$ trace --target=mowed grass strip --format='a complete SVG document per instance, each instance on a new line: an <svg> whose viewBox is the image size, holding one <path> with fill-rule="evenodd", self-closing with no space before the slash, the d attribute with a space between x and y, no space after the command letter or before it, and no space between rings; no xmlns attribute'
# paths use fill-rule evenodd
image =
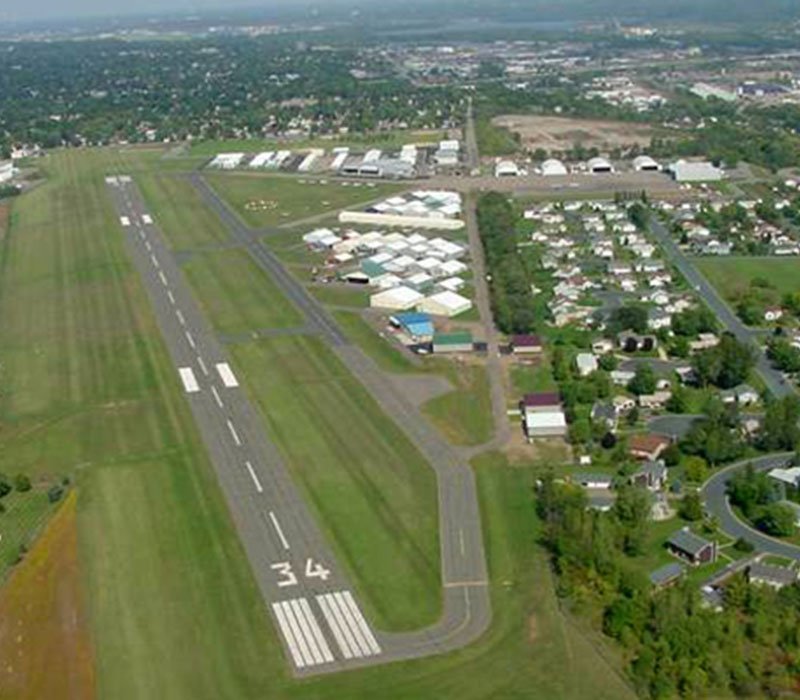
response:
<svg viewBox="0 0 800 700"><path fill-rule="evenodd" d="M471 446L483 444L491 439L493 432L493 420L488 375L486 369L479 365L455 364L449 361L443 361L437 364L441 372L456 387L454 391L432 399L423 406L423 412L451 443L458 445Z"/></svg>
<svg viewBox="0 0 800 700"><path fill-rule="evenodd" d="M224 333L241 333L258 329L297 327L303 324L303 317L245 251L235 249L211 253L197 254L182 268L205 312L217 331Z"/></svg>
<svg viewBox="0 0 800 700"><path fill-rule="evenodd" d="M373 187L345 185L335 180L313 175L302 178L279 175L220 174L208 172L205 176L208 182L216 191L241 217L249 226L257 228L275 226L318 215L392 195L405 189L399 185L370 183ZM319 184L319 179L326 180L326 184ZM254 205L265 209L253 209Z"/></svg>
<svg viewBox="0 0 800 700"><path fill-rule="evenodd" d="M156 173L143 173L136 176L135 180L152 214L165 234L173 250L184 250L203 246L228 243L230 239L228 232L218 218L207 209L199 195L189 181L179 176L164 175Z"/></svg>
<svg viewBox="0 0 800 700"><path fill-rule="evenodd" d="M731 301L750 288L750 283L755 279L760 278L766 281L782 294L800 291L800 263L794 258L789 259L769 257L731 257L727 258L695 258L694 263L726 300Z"/></svg>
<svg viewBox="0 0 800 700"><path fill-rule="evenodd" d="M123 233L105 189L103 175L117 166L119 160L107 151L64 151L40 162L50 182L14 202L12 226L0 249L0 317L4 322L0 341L0 419L0 462L8 473L69 474L77 484L81 578L96 656L98 696L118 699L264 697L273 677L284 672L283 656L245 558L139 278L128 260Z"/></svg>
<svg viewBox="0 0 800 700"><path fill-rule="evenodd" d="M268 433L278 445L302 490L314 507L320 523L328 532L333 546L352 573L378 627L385 629L413 629L435 621L440 611L441 592L436 487L434 472L414 447L331 352L317 339L305 337L282 337L232 347L235 361L264 417Z"/></svg>

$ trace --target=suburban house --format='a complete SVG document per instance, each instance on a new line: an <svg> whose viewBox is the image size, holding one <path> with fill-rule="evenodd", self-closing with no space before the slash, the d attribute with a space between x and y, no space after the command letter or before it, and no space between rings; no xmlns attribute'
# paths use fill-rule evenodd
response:
<svg viewBox="0 0 800 700"><path fill-rule="evenodd" d="M645 462L635 473L631 475L630 480L633 485L645 488L651 491L662 491L665 487L668 479L667 468L662 460Z"/></svg>
<svg viewBox="0 0 800 700"><path fill-rule="evenodd" d="M654 571L649 575L649 579L652 585L657 588L665 588L679 581L683 576L685 572L685 567L678 562L672 562Z"/></svg>
<svg viewBox="0 0 800 700"><path fill-rule="evenodd" d="M683 528L672 535L666 542L666 547L670 552L693 565L716 562L717 548L716 542L706 540L690 531L688 528Z"/></svg>
<svg viewBox="0 0 800 700"><path fill-rule="evenodd" d="M592 352L598 355L601 355L612 352L614 348L614 345L611 340L604 338L597 340L592 343Z"/></svg>
<svg viewBox="0 0 800 700"><path fill-rule="evenodd" d="M651 335L643 335L630 332L623 332L618 335L617 339L619 348L626 352L632 353L635 352L649 352L657 348L658 342L655 336Z"/></svg>
<svg viewBox="0 0 800 700"><path fill-rule="evenodd" d="M628 444L629 454L637 459L652 461L657 461L666 448L671 444L671 440L667 436L650 433L645 434L640 434L631 436Z"/></svg>
<svg viewBox="0 0 800 700"><path fill-rule="evenodd" d="M572 476L572 481L588 489L611 489L613 482L613 478L611 475L599 473L577 473Z"/></svg>
<svg viewBox="0 0 800 700"><path fill-rule="evenodd" d="M747 576L748 582L752 584L768 586L775 589L779 589L796 583L798 579L798 573L796 570L781 566L764 564L759 562L749 566L747 570Z"/></svg>
<svg viewBox="0 0 800 700"><path fill-rule="evenodd" d="M543 346L541 339L535 335L516 335L512 337L511 344L511 349L514 354L539 354L542 352Z"/></svg>
<svg viewBox="0 0 800 700"><path fill-rule="evenodd" d="M590 416L592 421L598 424L604 425L607 429L613 432L617 429L619 421L618 413L616 408L613 404L605 402L596 402L592 408Z"/></svg>
<svg viewBox="0 0 800 700"><path fill-rule="evenodd" d="M787 493L787 489L796 490L800 487L800 467L794 466L786 468L776 468L769 471L768 476L774 485L776 490L781 498L785 498Z"/></svg>
<svg viewBox="0 0 800 700"><path fill-rule="evenodd" d="M658 391L652 394L644 394L639 396L638 399L639 406L642 408L654 410L663 408L672 396L672 391Z"/></svg>
<svg viewBox="0 0 800 700"><path fill-rule="evenodd" d="M576 366L581 377L586 377L598 369L598 362L596 357L590 353L580 353L575 357Z"/></svg>

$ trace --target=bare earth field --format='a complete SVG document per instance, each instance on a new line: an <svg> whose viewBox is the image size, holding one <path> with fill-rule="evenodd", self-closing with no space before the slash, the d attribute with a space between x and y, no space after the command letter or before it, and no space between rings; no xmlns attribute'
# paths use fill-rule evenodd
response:
<svg viewBox="0 0 800 700"><path fill-rule="evenodd" d="M649 145L653 130L649 126L624 122L597 120L587 120L547 116L523 115L501 115L492 120L493 124L519 134L523 146L531 151L540 148L549 151L567 150L577 145L587 148L595 147L602 151L637 144L641 146Z"/></svg>
<svg viewBox="0 0 800 700"><path fill-rule="evenodd" d="M4 700L32 700L42 698L65 700L89 700L94 697L94 673L89 632L81 595L75 511L77 495L73 492L50 523L35 546L15 571L0 595L0 694Z"/></svg>

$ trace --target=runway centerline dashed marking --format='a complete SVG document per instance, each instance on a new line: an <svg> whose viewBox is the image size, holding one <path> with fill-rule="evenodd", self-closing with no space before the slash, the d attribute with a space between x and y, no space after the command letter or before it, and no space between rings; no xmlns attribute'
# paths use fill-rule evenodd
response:
<svg viewBox="0 0 800 700"><path fill-rule="evenodd" d="M159 262L155 255L152 254L150 255L151 261L154 267L159 268L160 266Z"/></svg>
<svg viewBox="0 0 800 700"><path fill-rule="evenodd" d="M187 341L192 348L193 349L197 348L193 337L189 331L186 331L185 334Z"/></svg>
<svg viewBox="0 0 800 700"><path fill-rule="evenodd" d="M218 392L215 386L213 384L211 387L211 391L214 398L219 408L223 408L225 406L224 405Z"/></svg>
<svg viewBox="0 0 800 700"><path fill-rule="evenodd" d="M281 542L281 543L285 550L289 551L290 547L289 543L273 511L269 511L269 516L273 526L275 529Z"/></svg>
<svg viewBox="0 0 800 700"><path fill-rule="evenodd" d="M171 292L173 291L168 291L167 293L169 300L172 305L175 305L176 301L173 293Z"/></svg>
<svg viewBox="0 0 800 700"><path fill-rule="evenodd" d="M233 424L229 418L227 421L227 425L232 436L237 446L241 446L241 441L237 432Z"/></svg>
<svg viewBox="0 0 800 700"><path fill-rule="evenodd" d="M198 355L197 360L199 366L201 370L205 376L209 376L209 373L206 365L202 357Z"/></svg>
<svg viewBox="0 0 800 700"><path fill-rule="evenodd" d="M168 282L166 276L165 276L163 271L159 271L159 275L160 281L161 281L163 286L168 287Z"/></svg>
<svg viewBox="0 0 800 700"><path fill-rule="evenodd" d="M263 488L261 483L250 461L246 461L245 465L254 484L258 493L263 493Z"/></svg>
<svg viewBox="0 0 800 700"><path fill-rule="evenodd" d="M177 309L175 312L179 322L182 326L186 325L185 319L181 310Z"/></svg>

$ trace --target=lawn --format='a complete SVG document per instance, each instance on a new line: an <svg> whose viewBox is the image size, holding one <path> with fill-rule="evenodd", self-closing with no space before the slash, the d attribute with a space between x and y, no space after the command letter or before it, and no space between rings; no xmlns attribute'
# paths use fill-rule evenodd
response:
<svg viewBox="0 0 800 700"><path fill-rule="evenodd" d="M313 286L309 287L309 291L317 300L326 305L344 307L350 307L356 309L361 309L369 307L371 291L362 287L348 287L337 285L327 285L325 286Z"/></svg>
<svg viewBox="0 0 800 700"><path fill-rule="evenodd" d="M230 236L218 218L211 214L190 182L182 177L150 173L136 175L136 181L147 204L173 250L183 250L229 242Z"/></svg>
<svg viewBox="0 0 800 700"><path fill-rule="evenodd" d="M454 386L455 390L433 399L424 405L423 412L451 443L458 445L471 446L487 443L492 437L494 428L488 374L484 366L475 364L458 364L448 359L438 363L438 369Z"/></svg>
<svg viewBox="0 0 800 700"><path fill-rule="evenodd" d="M392 341L378 335L375 331L358 313L346 311L334 311L333 315L343 332L352 343L359 346L367 355L371 357L382 370L393 373L424 373L426 368L414 364L399 348L395 347Z"/></svg>
<svg viewBox="0 0 800 700"><path fill-rule="evenodd" d="M358 187L346 186L335 180L325 180L325 184L319 184L320 177L299 178L280 175L206 173L206 180L217 192L241 217L248 225L255 228L272 227L311 217L315 217L333 211L387 197L404 189L403 185L370 183L372 187ZM268 208L264 210L250 210L247 205L262 204Z"/></svg>
<svg viewBox="0 0 800 700"><path fill-rule="evenodd" d="M302 315L280 291L266 274L245 251L236 249L217 252L198 254L192 257L183 269L203 309L217 331L230 334L243 333L260 329L293 327L302 325L304 321Z"/></svg>
<svg viewBox="0 0 800 700"><path fill-rule="evenodd" d="M727 301L736 300L739 295L748 290L753 279L762 278L767 281L781 294L800 291L800 266L796 259L745 257L731 257L727 258L696 258L693 262Z"/></svg>
<svg viewBox="0 0 800 700"><path fill-rule="evenodd" d="M545 354L534 364L513 363L509 368L511 387L514 392L512 398L515 402L525 394L539 392L557 391L558 387L553 377L549 360Z"/></svg>
<svg viewBox="0 0 800 700"><path fill-rule="evenodd" d="M317 339L305 337L282 337L232 347L233 355L250 393L260 407L270 436L280 448L296 481L300 484L341 558L359 582L361 595L369 601L378 627L409 630L434 621L440 610L440 572L435 474L414 447L331 352Z"/></svg>

